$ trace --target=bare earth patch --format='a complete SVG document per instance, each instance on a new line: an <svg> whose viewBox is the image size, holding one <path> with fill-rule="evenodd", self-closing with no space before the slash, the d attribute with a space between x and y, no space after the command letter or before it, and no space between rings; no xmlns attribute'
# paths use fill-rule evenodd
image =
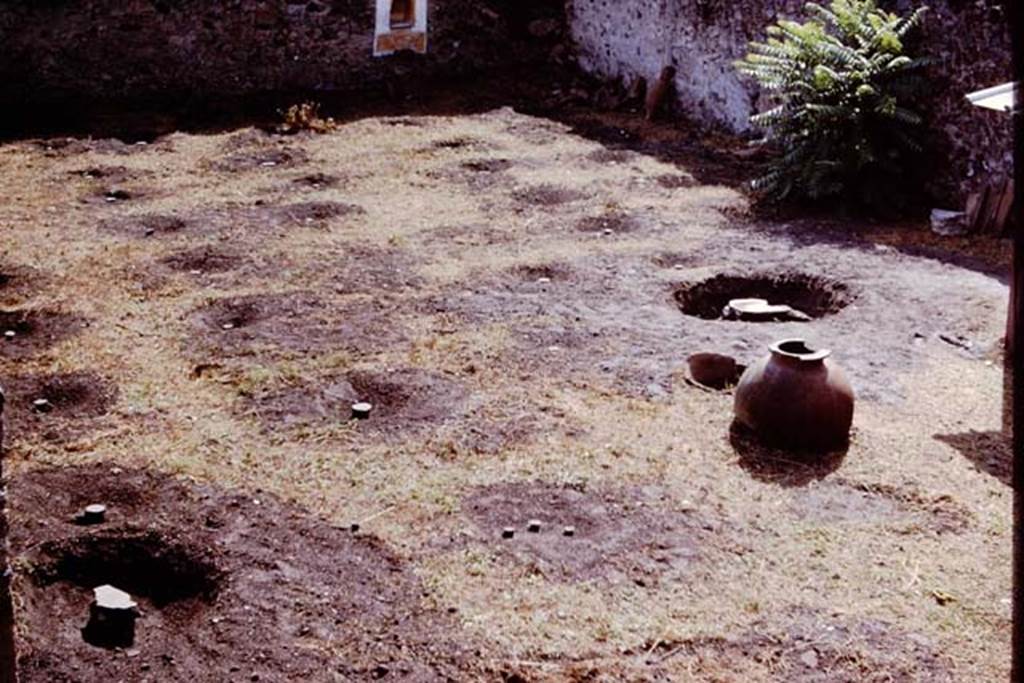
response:
<svg viewBox="0 0 1024 683"><path fill-rule="evenodd" d="M20 309L18 310L0 310L0 357L21 358L40 352L73 335L86 324L80 317L51 310Z"/></svg>
<svg viewBox="0 0 1024 683"><path fill-rule="evenodd" d="M321 296L306 291L275 295L253 295L218 299L196 310L191 317L199 339L190 341L188 349L205 349L205 354L219 356L245 355L261 350L287 349L294 351L306 351L325 348L357 350L394 341L400 334L379 303L354 303L341 309L329 305Z"/></svg>
<svg viewBox="0 0 1024 683"><path fill-rule="evenodd" d="M171 134L140 146L131 140L59 138L3 144L0 187L8 202L0 269L0 303L19 340L0 348L0 383L7 393L5 465L18 554L16 596L27 680L223 680L686 681L1006 680L1011 628L1012 450L1002 429L1007 253L998 240L937 237L923 224L753 216L739 187L753 167L732 153L744 145L683 125L644 121L634 113L581 107L530 115L509 106L458 108L404 99L392 116L338 116L335 131L284 136L257 130ZM794 455L760 447L732 429L731 381L717 392L688 382L688 357L716 353L747 367L788 336L831 350L858 394L851 442L835 453ZM81 641L90 583L110 578L136 591L143 607L136 647L112 652ZM810 321L723 320L727 299L752 296L785 302L814 316ZM73 523L77 510L94 501L109 505L109 522L96 528ZM128 198L82 204L82 194L124 188ZM355 401L373 403L370 419L351 421ZM146 577L191 589L164 595Z"/></svg>
<svg viewBox="0 0 1024 683"><path fill-rule="evenodd" d="M294 386L270 390L245 398L246 410L255 412L268 431L300 427L304 428L347 424L356 432L374 434L392 434L411 430L433 428L459 417L467 391L452 379L411 368L399 368L380 372L355 371L343 376L304 379ZM368 419L354 420L352 414L353 403L371 403L373 408Z"/></svg>
<svg viewBox="0 0 1024 683"><path fill-rule="evenodd" d="M26 634L21 657L25 681L122 679L203 680L290 680L328 676L364 680L387 677L427 680L459 679L475 666L465 646L456 642L457 626L449 616L421 606L422 588L404 563L375 539L340 530L266 494L241 494L183 483L163 475L98 465L32 472L11 482L19 503L13 513L12 550L28 570L17 579ZM130 651L110 652L84 643L80 630L86 621L92 586L108 582L128 591L140 601L143 614L137 622L135 643ZM69 521L84 505L99 500L108 503L110 522L94 527L78 527Z"/></svg>
<svg viewBox="0 0 1024 683"><path fill-rule="evenodd" d="M7 407L5 415L10 437L15 441L31 436L41 436L49 440L58 440L88 431L96 419L105 415L112 409L118 398L118 388L114 383L96 374L82 371L58 374L14 375L0 378L0 386L4 387L7 397ZM36 401L45 401L44 405L36 405Z"/></svg>
<svg viewBox="0 0 1024 683"><path fill-rule="evenodd" d="M685 581L702 556L730 545L729 531L721 521L696 511L672 512L658 509L657 500L646 500L642 494L606 491L584 491L537 482L530 484L496 484L472 493L463 502L463 509L480 529L483 543L547 578L561 581L612 580L628 580L640 586L653 585L664 580ZM511 538L502 537L506 527L515 530ZM538 531L529 531L531 520L540 523Z"/></svg>

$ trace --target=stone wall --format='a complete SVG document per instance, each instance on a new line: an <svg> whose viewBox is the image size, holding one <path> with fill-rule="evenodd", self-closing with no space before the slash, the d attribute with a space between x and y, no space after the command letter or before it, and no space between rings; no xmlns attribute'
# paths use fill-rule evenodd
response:
<svg viewBox="0 0 1024 683"><path fill-rule="evenodd" d="M665 64L676 65L677 109L696 120L738 132L748 131L748 117L758 108L758 87L736 73L731 63L745 54L749 40L763 38L765 27L780 17L799 17L804 0L569 0L568 19L580 65L592 74L611 79L622 78L626 84L641 76L652 82ZM974 108L963 97L968 92L1012 79L1010 35L1004 2L988 0L934 0L920 39L920 49L939 60L932 72L934 97L921 105L931 114L935 150L944 164L937 174L932 189L937 201L945 199L950 207L959 204L967 192L991 175L1006 175L1012 171L1012 126L1009 116ZM904 12L920 3L895 0L880 4Z"/></svg>
<svg viewBox="0 0 1024 683"><path fill-rule="evenodd" d="M375 0L3 0L0 11L0 100L15 103L80 98L132 99L149 95L230 96L257 92L356 89L391 79L453 74L482 69L524 57L526 31L516 23L532 7L545 4L540 0L431 0L429 16L429 53L424 56L398 55L387 58L372 58L375 16Z"/></svg>

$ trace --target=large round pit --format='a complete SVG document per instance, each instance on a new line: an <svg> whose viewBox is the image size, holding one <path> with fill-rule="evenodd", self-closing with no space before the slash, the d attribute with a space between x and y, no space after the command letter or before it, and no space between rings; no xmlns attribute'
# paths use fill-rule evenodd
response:
<svg viewBox="0 0 1024 683"><path fill-rule="evenodd" d="M705 280L680 286L674 293L674 298L683 314L707 320L723 320L723 312L732 300L753 298L767 300L769 304L787 305L815 319L838 313L849 304L853 297L848 286L843 283L823 277L799 273L785 273L751 276L717 275Z"/></svg>

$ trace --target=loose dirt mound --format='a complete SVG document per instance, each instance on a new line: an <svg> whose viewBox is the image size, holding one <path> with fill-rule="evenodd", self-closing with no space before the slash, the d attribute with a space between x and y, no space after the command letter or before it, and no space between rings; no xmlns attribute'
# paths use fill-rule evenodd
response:
<svg viewBox="0 0 1024 683"><path fill-rule="evenodd" d="M487 158L464 162L459 166L466 170L476 173L486 173L490 174L503 172L508 170L515 165L511 160L500 158L485 159Z"/></svg>
<svg viewBox="0 0 1024 683"><path fill-rule="evenodd" d="M271 207L267 207L266 211L270 214L271 221L284 224L299 224L325 221L335 218L349 215L362 213L362 209L354 205L331 201L317 201L313 202L304 202Z"/></svg>
<svg viewBox="0 0 1024 683"><path fill-rule="evenodd" d="M632 232L640 227L640 222L636 217L627 213L614 212L603 214L599 216L592 216L586 217L577 222L576 226L579 231L586 232L623 233Z"/></svg>
<svg viewBox="0 0 1024 683"><path fill-rule="evenodd" d="M211 246L205 246L174 253L161 259L160 263L175 271L199 274L227 272L239 268L246 260L234 252Z"/></svg>
<svg viewBox="0 0 1024 683"><path fill-rule="evenodd" d="M44 277L33 269L28 267L0 261L0 301L14 303L22 301L34 290L44 285Z"/></svg>
<svg viewBox="0 0 1024 683"><path fill-rule="evenodd" d="M391 343L402 337L402 333L384 301L360 302L340 306L331 304L308 291L274 295L250 295L216 300L196 310L190 317L198 335L186 343L187 350L193 354L199 351L203 356L246 355L268 350L283 349L294 351L322 349L360 351Z"/></svg>
<svg viewBox="0 0 1024 683"><path fill-rule="evenodd" d="M586 196L578 190L547 184L518 189L512 193L512 197L520 207L551 207L581 200Z"/></svg>
<svg viewBox="0 0 1024 683"><path fill-rule="evenodd" d="M344 179L340 176L322 173L312 173L295 178L291 181L293 186L314 190L336 187L343 183Z"/></svg>
<svg viewBox="0 0 1024 683"><path fill-rule="evenodd" d="M845 683L849 681L889 681L907 683L914 681L946 682L954 680L953 671L936 644L917 634L903 632L882 621L840 621L806 610L795 610L782 628L767 622L757 624L747 632L733 637L715 637L699 638L677 643L659 644L647 657L655 666L670 665L676 670L688 670L710 680L761 680L767 665L772 673L770 680L785 682L798 681L805 683Z"/></svg>
<svg viewBox="0 0 1024 683"><path fill-rule="evenodd" d="M655 177L657 184L666 189L678 189L695 187L698 183L694 178L688 175L678 174L663 174Z"/></svg>
<svg viewBox="0 0 1024 683"><path fill-rule="evenodd" d="M715 555L731 543L729 529L718 519L708 513L692 511L680 512L666 510L655 500L648 500L640 493L604 491L585 491L538 482L490 485L477 490L463 500L462 510L480 529L484 543L551 579L571 581L628 579L640 585L654 585L662 578L682 581L706 555ZM541 522L540 532L529 532L528 524L532 519ZM503 530L509 526L515 529L514 538L503 538ZM573 527L573 535L565 536L565 527Z"/></svg>
<svg viewBox="0 0 1024 683"><path fill-rule="evenodd" d="M458 136L460 137L448 138L433 142L431 148L439 150L451 150L468 148L473 147L484 147L489 146L485 142L477 138L468 136Z"/></svg>
<svg viewBox="0 0 1024 683"><path fill-rule="evenodd" d="M193 227L190 221L182 217L164 214L151 213L113 218L105 220L100 224L100 228L105 231L140 238L169 236L184 232Z"/></svg>
<svg viewBox="0 0 1024 683"><path fill-rule="evenodd" d="M850 303L852 296L847 285L820 276L797 273L784 273L775 275L745 276L717 275L707 280L680 287L675 293L675 298L681 310L686 314L708 320L721 319L723 310L730 300L744 298L764 298L771 304L786 304L816 319L839 312Z"/></svg>
<svg viewBox="0 0 1024 683"><path fill-rule="evenodd" d="M546 281L566 281L571 279L572 275L572 269L568 264L562 263L551 263L549 264L541 264L535 265L531 264L521 265L513 267L510 272L517 280L521 280L525 282L539 282L543 284Z"/></svg>
<svg viewBox="0 0 1024 683"><path fill-rule="evenodd" d="M210 487L187 485L163 475L97 465L30 472L11 481L12 550L28 573L18 574L15 587L20 609L22 678L26 681L139 680L369 680L391 677L406 680L471 680L475 661L451 617L421 607L423 591L412 572L377 540L339 530L267 495L227 493ZM81 635L94 583L110 581L133 594L142 609L132 650L110 651L87 645ZM82 505L99 501L109 505L108 523L84 528L69 522Z"/></svg>
<svg viewBox="0 0 1024 683"><path fill-rule="evenodd" d="M136 184L130 186L107 184L103 184L84 193L81 199L82 203L108 206L113 205L122 205L155 198L160 194L158 190L151 187Z"/></svg>
<svg viewBox="0 0 1024 683"><path fill-rule="evenodd" d="M446 183L456 183L465 185L474 191L491 190L496 187L512 185L515 180L506 172L516 164L507 159L497 158L491 159L481 158L438 169L429 170L424 173L428 178Z"/></svg>
<svg viewBox="0 0 1024 683"><path fill-rule="evenodd" d="M290 168L307 163L309 156L304 150L294 145L291 138L271 134L254 129L235 134L220 147L225 154L221 157L204 161L202 165L212 170L227 173L242 173L261 169Z"/></svg>
<svg viewBox="0 0 1024 683"><path fill-rule="evenodd" d="M7 394L7 406L5 413L8 438L18 440L34 434L40 434L49 439L57 439L88 430L93 420L107 414L115 404L119 393L116 385L103 377L87 372L75 372L60 374L21 375L0 378L0 384ZM36 400L43 400L47 403L43 406L35 406Z"/></svg>
<svg viewBox="0 0 1024 683"><path fill-rule="evenodd" d="M147 171L141 171L118 165L99 165L80 169L70 172L71 175L95 180L101 180L111 185L121 185L131 180L143 177L147 177L152 174Z"/></svg>
<svg viewBox="0 0 1024 683"><path fill-rule="evenodd" d="M326 254L321 264L331 272L329 280L338 294L362 293L367 294L377 294L382 290L396 291L406 289L417 289L425 285L426 279L416 272L416 259L408 252L396 249L383 249L354 244L350 244L340 253L333 252Z"/></svg>
<svg viewBox="0 0 1024 683"><path fill-rule="evenodd" d="M298 427L308 428L348 422L361 432L389 434L430 427L434 428L460 416L468 391L459 384L444 376L411 368L399 368L389 371L353 372L343 376L325 377L303 382L299 385L274 390L246 399L247 409L256 413L269 431ZM367 420L352 421L351 406L360 401L374 405L370 416Z"/></svg>
<svg viewBox="0 0 1024 683"><path fill-rule="evenodd" d="M82 319L76 316L48 310L30 310L0 311L0 357L13 358L24 358L37 353L76 333L86 323Z"/></svg>
<svg viewBox="0 0 1024 683"><path fill-rule="evenodd" d="M641 156L631 150L611 149L600 149L586 155L586 159L601 164L609 164L626 163L638 160Z"/></svg>

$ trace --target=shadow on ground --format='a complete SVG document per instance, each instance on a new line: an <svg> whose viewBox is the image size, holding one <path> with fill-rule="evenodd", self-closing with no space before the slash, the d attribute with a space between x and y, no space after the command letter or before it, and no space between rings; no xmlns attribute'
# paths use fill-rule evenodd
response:
<svg viewBox="0 0 1024 683"><path fill-rule="evenodd" d="M730 426L729 440L739 459L739 465L757 480L785 487L801 487L825 478L839 468L845 458L848 447L826 453L811 453L787 451L762 445L750 430L736 422Z"/></svg>
<svg viewBox="0 0 1024 683"><path fill-rule="evenodd" d="M1010 437L999 431L971 431L954 434L937 434L934 438L955 448L980 471L999 479L1004 485L1012 487L1013 467L1012 443Z"/></svg>

